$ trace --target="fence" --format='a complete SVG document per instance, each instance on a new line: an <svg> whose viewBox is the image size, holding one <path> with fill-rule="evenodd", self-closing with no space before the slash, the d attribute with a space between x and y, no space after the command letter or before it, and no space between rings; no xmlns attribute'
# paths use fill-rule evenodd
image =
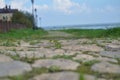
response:
<svg viewBox="0 0 120 80"><path fill-rule="evenodd" d="M15 23L9 22L0 22L0 32L7 32L11 30L12 29L21 29L26 28L26 26L22 24Z"/></svg>

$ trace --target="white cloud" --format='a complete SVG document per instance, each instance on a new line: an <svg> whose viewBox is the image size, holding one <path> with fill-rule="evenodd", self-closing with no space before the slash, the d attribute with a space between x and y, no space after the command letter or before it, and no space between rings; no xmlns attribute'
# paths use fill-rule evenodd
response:
<svg viewBox="0 0 120 80"><path fill-rule="evenodd" d="M12 8L16 8L20 10L31 12L32 7L30 6L32 5L26 6L30 1L31 0L18 0L20 1L16 0L11 0L11 2L10 3ZM47 10L49 8L48 5L44 4L42 5L34 5L34 7L38 10Z"/></svg>
<svg viewBox="0 0 120 80"><path fill-rule="evenodd" d="M39 4L36 5L35 3L35 8L39 11L53 11L62 12L64 14L65 13L66 14L81 13L88 13L92 11L92 9L85 3L81 3L75 2L71 0L51 0L53 4L50 5L48 4L37 5ZM18 0L20 1L16 0L10 0L9 3L11 6L11 7L16 9L17 7L17 9L26 11L31 12L32 6L31 8L30 0ZM0 0L0 7L4 7L5 5L5 0Z"/></svg>
<svg viewBox="0 0 120 80"><path fill-rule="evenodd" d="M115 12L118 10L114 7L109 5L106 6L102 8L97 8L97 11L103 13L105 13L108 12L106 13L110 12L108 13Z"/></svg>
<svg viewBox="0 0 120 80"><path fill-rule="evenodd" d="M79 12L81 13L85 12L86 13L91 13L92 11L92 10L86 3L82 3L84 4L81 4L79 8Z"/></svg>
<svg viewBox="0 0 120 80"><path fill-rule="evenodd" d="M69 0L53 0L53 5L55 10L58 10L69 14L73 12L72 11L71 8L76 7L80 6L79 5L78 3L75 3Z"/></svg>
<svg viewBox="0 0 120 80"><path fill-rule="evenodd" d="M4 8L5 6L5 2L4 1L6 0L0 0L0 8Z"/></svg>
<svg viewBox="0 0 120 80"><path fill-rule="evenodd" d="M71 14L76 12L79 13L86 12L84 13L88 12L87 13L91 12L91 10L85 3L81 4L74 2L73 2L70 0L53 0L53 5L54 9L65 13L67 14Z"/></svg>
<svg viewBox="0 0 120 80"><path fill-rule="evenodd" d="M29 1L27 0L18 0L20 1L16 0L12 0L10 3L10 4L12 8L16 8L20 10L26 10L27 8L26 9L25 4Z"/></svg>
<svg viewBox="0 0 120 80"><path fill-rule="evenodd" d="M35 8L39 10L48 10L49 8L49 6L45 4L43 5L39 6L41 5L35 5Z"/></svg>

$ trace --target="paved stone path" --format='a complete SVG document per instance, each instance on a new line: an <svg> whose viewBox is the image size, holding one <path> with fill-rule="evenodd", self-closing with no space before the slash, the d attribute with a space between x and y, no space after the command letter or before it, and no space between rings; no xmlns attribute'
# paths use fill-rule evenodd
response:
<svg viewBox="0 0 120 80"><path fill-rule="evenodd" d="M100 39L70 39L68 40L64 39L60 40L56 40L52 39L54 40L41 40L25 41L21 40L19 45L17 44L18 42L16 41L16 46L0 46L0 80L12 80L11 76L12 77L13 77L21 75L32 75L26 80L79 80L83 78L85 79L83 80L120 80L120 40L116 40ZM59 32L56 33L53 37L58 36ZM63 36L73 36L68 34L67 34ZM55 34L52 32L50 32L50 34ZM61 36L64 34L62 33L61 32L62 35L59 36ZM53 72L49 71L52 70ZM43 70L45 69L46 71Z"/></svg>

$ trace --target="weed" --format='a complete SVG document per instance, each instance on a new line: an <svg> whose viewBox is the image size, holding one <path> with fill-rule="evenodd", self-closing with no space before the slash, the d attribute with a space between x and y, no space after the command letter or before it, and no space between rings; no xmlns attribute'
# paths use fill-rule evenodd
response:
<svg viewBox="0 0 120 80"><path fill-rule="evenodd" d="M89 51L84 51L83 54L89 54L91 52Z"/></svg>
<svg viewBox="0 0 120 80"><path fill-rule="evenodd" d="M24 49L20 49L19 51L24 51Z"/></svg>
<svg viewBox="0 0 120 80"><path fill-rule="evenodd" d="M15 60L20 60L20 56L17 52L16 55L11 55L9 54L10 57Z"/></svg>
<svg viewBox="0 0 120 80"><path fill-rule="evenodd" d="M20 47L21 44L19 40L17 43Z"/></svg>
<svg viewBox="0 0 120 80"><path fill-rule="evenodd" d="M2 46L7 46L8 47L13 46L17 46L8 40L4 42L3 41Z"/></svg>
<svg viewBox="0 0 120 80"><path fill-rule="evenodd" d="M34 54L32 58L28 58L27 53L24 58L20 58L20 60L31 64L34 63L34 62L36 59Z"/></svg>
<svg viewBox="0 0 120 80"><path fill-rule="evenodd" d="M85 80L84 77L85 76L81 73L80 72L80 76L79 80Z"/></svg>
<svg viewBox="0 0 120 80"><path fill-rule="evenodd" d="M28 51L36 51L35 48L29 48Z"/></svg>
<svg viewBox="0 0 120 80"><path fill-rule="evenodd" d="M85 66L91 66L96 63L100 61L94 60L90 60L92 61L87 61L83 63Z"/></svg>
<svg viewBox="0 0 120 80"><path fill-rule="evenodd" d="M8 54L6 54L12 58L12 59L21 61L26 62L31 64L32 62L33 64L36 59L34 56L32 58L28 58L26 53L25 56L26 57L20 57L20 56L16 51L16 55L12 55Z"/></svg>
<svg viewBox="0 0 120 80"><path fill-rule="evenodd" d="M119 65L120 63L120 58L116 58L116 59L118 62Z"/></svg>
<svg viewBox="0 0 120 80"><path fill-rule="evenodd" d="M61 43L57 40L50 40L51 43L53 43L56 49L60 49L62 47Z"/></svg>
<svg viewBox="0 0 120 80"><path fill-rule="evenodd" d="M52 66L48 69L50 73L51 72L56 72L60 71L60 67L56 66Z"/></svg>
<svg viewBox="0 0 120 80"><path fill-rule="evenodd" d="M93 74L95 72L92 71L90 66L86 66L82 64L83 65L79 66L77 70L76 71L76 72L86 74Z"/></svg>

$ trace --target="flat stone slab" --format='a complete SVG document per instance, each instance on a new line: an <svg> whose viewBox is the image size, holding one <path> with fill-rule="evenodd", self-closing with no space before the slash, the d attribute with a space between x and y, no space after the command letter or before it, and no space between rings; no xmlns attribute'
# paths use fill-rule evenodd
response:
<svg viewBox="0 0 120 80"><path fill-rule="evenodd" d="M85 54L80 54L73 58L75 60L81 60L83 62L92 61L90 60L95 60L97 59L93 57L93 56Z"/></svg>
<svg viewBox="0 0 120 80"><path fill-rule="evenodd" d="M116 59L104 57L99 57L95 59L102 62L107 62L118 63L118 61Z"/></svg>
<svg viewBox="0 0 120 80"><path fill-rule="evenodd" d="M70 60L62 59L47 59L43 60L39 60L35 61L36 62L32 64L32 67L37 68L39 68L44 67L49 68L53 66L55 66L63 70L76 70L79 65L80 67L80 64L76 62Z"/></svg>
<svg viewBox="0 0 120 80"><path fill-rule="evenodd" d="M34 77L33 80L79 80L79 74L78 74L74 72L59 72L57 73L51 73L39 75Z"/></svg>
<svg viewBox="0 0 120 80"><path fill-rule="evenodd" d="M23 47L29 47L31 45L29 43L24 41L20 41L20 46Z"/></svg>
<svg viewBox="0 0 120 80"><path fill-rule="evenodd" d="M47 40L41 40L41 41L34 44L31 44L31 46L36 47L51 47L55 45L49 42L51 41Z"/></svg>
<svg viewBox="0 0 120 80"><path fill-rule="evenodd" d="M114 44L108 44L110 45L106 45L105 49L106 47L106 50L111 51L116 51L120 50L120 45Z"/></svg>
<svg viewBox="0 0 120 80"><path fill-rule="evenodd" d="M54 50L54 53L60 54L64 54L65 52L65 50L61 49L58 49Z"/></svg>
<svg viewBox="0 0 120 80"><path fill-rule="evenodd" d="M120 66L119 65L111 64L107 62L100 62L102 63L97 63L92 66L91 69L94 71L101 73L109 73L120 74Z"/></svg>
<svg viewBox="0 0 120 80"><path fill-rule="evenodd" d="M99 54L102 56L114 58L120 58L120 51L113 51L115 52L111 51L104 51Z"/></svg>
<svg viewBox="0 0 120 80"><path fill-rule="evenodd" d="M74 72L63 71L65 72L52 73L48 73L40 75L35 76L33 79L34 80L81 80L78 78L80 78L79 74ZM94 77L96 76L88 75L83 75L84 80L105 80L107 79L99 78Z"/></svg>
<svg viewBox="0 0 120 80"><path fill-rule="evenodd" d="M8 56L1 54L0 55L0 62L9 62L14 60Z"/></svg>
<svg viewBox="0 0 120 80"><path fill-rule="evenodd" d="M72 45L70 46L63 46L62 48L66 50L81 51L85 51L98 52L105 50L104 49L98 46L94 45Z"/></svg>
<svg viewBox="0 0 120 80"><path fill-rule="evenodd" d="M78 43L78 41L76 40L60 40L60 42L62 46L66 46L77 45Z"/></svg>
<svg viewBox="0 0 120 80"><path fill-rule="evenodd" d="M22 74L25 72L31 71L32 69L30 65L26 63L18 61L13 61L11 62L5 62L7 63L0 62L0 77L14 76Z"/></svg>

